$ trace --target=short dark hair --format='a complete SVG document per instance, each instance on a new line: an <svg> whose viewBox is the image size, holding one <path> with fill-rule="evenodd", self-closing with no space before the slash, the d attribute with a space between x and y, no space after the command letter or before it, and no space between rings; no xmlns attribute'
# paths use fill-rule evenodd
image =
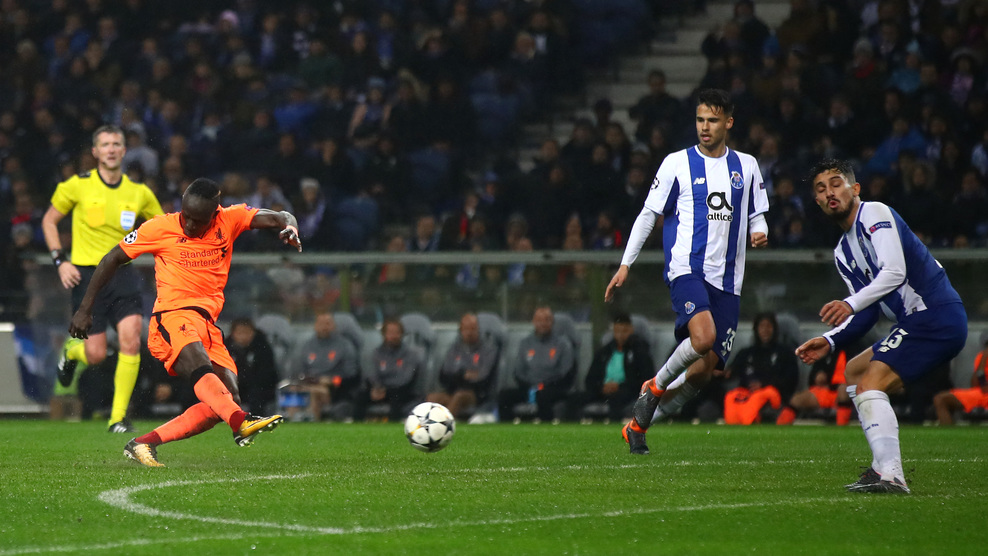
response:
<svg viewBox="0 0 988 556"><path fill-rule="evenodd" d="M630 317L627 313L619 313L614 316L613 320L613 324L632 324L632 321Z"/></svg>
<svg viewBox="0 0 988 556"><path fill-rule="evenodd" d="M231 333L239 327L248 327L254 330L257 330L256 326L253 321L250 317L239 317L232 320L230 329Z"/></svg>
<svg viewBox="0 0 988 556"><path fill-rule="evenodd" d="M826 158L816 163L810 170L806 178L807 183L812 186L815 177L821 173L828 171L835 171L844 176L848 183L852 184L856 182L855 174L852 166L849 161L835 158Z"/></svg>
<svg viewBox="0 0 988 556"><path fill-rule="evenodd" d="M706 105L712 108L720 108L726 116L731 117L734 111L734 105L728 92L724 90L711 88L699 91L697 95L697 102L695 106Z"/></svg>
<svg viewBox="0 0 988 556"><path fill-rule="evenodd" d="M125 134L122 128L116 125L112 124L106 124L99 127L93 131L92 136L92 145L95 147L97 143L98 136L104 133L120 134L123 138Z"/></svg>
<svg viewBox="0 0 988 556"><path fill-rule="evenodd" d="M385 329L390 325L396 325L404 336L405 329L400 319L395 317L388 317L383 320L381 327L381 332L383 336Z"/></svg>
<svg viewBox="0 0 988 556"><path fill-rule="evenodd" d="M195 196L208 200L216 201L220 195L220 189L218 184L214 181L207 178L196 178L189 186L186 191L186 195Z"/></svg>

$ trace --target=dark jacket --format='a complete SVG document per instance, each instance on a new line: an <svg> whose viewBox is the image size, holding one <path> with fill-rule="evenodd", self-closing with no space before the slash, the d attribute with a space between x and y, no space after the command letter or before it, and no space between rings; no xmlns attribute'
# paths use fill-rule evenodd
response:
<svg viewBox="0 0 988 556"><path fill-rule="evenodd" d="M625 379L620 385L619 390L615 397L622 399L630 399L636 397L642 384L656 373L648 344L638 336L632 335L628 340L623 351ZM612 340L596 351L585 380L586 392L600 397L605 380L607 366L617 348L616 340Z"/></svg>
<svg viewBox="0 0 988 556"><path fill-rule="evenodd" d="M497 377L495 371L498 361L498 350L492 342L482 341L475 345L465 344L462 340L458 340L448 351L439 373L439 379L445 390L451 393L459 389L464 389L473 391L479 399L484 399L489 392L491 381ZM478 370L478 378L474 381L468 381L463 377L467 370Z"/></svg>
<svg viewBox="0 0 988 556"><path fill-rule="evenodd" d="M783 400L789 400L795 391L799 374L797 360L793 350L783 345L774 342L765 344L755 344L739 351L731 366L732 373L740 379L740 387L751 388L754 383L759 383L762 387L772 385L778 390Z"/></svg>
<svg viewBox="0 0 988 556"><path fill-rule="evenodd" d="M263 333L258 330L252 342L247 346L239 346L228 339L227 347L237 367L239 388L242 402L255 413L264 411L264 406L275 399L277 384L279 380L279 371L275 362L273 349Z"/></svg>

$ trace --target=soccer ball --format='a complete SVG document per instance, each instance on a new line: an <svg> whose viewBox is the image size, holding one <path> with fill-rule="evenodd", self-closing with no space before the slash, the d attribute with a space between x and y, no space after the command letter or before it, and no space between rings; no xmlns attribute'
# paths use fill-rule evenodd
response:
<svg viewBox="0 0 988 556"><path fill-rule="evenodd" d="M414 448L424 452L435 452L441 450L449 444L455 432L455 420L450 411L443 405L430 402L424 402L414 407L412 411L406 419L404 428L406 437Z"/></svg>

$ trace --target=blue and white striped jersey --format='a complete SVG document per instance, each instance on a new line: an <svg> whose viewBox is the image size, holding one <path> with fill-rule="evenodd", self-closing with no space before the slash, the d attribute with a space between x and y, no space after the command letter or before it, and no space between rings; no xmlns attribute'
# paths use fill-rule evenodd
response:
<svg viewBox="0 0 988 556"><path fill-rule="evenodd" d="M950 283L943 268L897 213L885 204L878 202L861 202L854 225L843 235L834 251L836 266L852 295L844 299L857 315L877 302L887 318L899 322L906 316L950 303L961 303L961 299ZM854 315L824 336L840 343L845 337L854 337L868 330L877 318L877 314L857 319L870 321L854 323Z"/></svg>
<svg viewBox="0 0 988 556"><path fill-rule="evenodd" d="M707 157L695 146L668 155L660 166L645 202L645 208L664 216L663 237L665 260L664 276L667 283L680 276L690 274L702 276L706 282L725 292L740 295L743 279L750 218L768 211L769 203L756 158L730 149L720 158Z"/></svg>

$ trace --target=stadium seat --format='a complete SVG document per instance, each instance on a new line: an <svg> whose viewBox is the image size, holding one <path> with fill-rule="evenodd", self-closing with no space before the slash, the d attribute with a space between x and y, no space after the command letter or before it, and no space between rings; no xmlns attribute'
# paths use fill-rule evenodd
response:
<svg viewBox="0 0 988 556"><path fill-rule="evenodd" d="M574 359L577 358L581 344L579 336L576 329L575 320L569 314L561 312L554 312L554 318L553 331L558 334L562 335L570 340L574 349Z"/></svg>
<svg viewBox="0 0 988 556"><path fill-rule="evenodd" d="M265 335L272 347L276 363L283 377L287 374L288 359L291 355L296 343L291 322L284 316L279 314L267 313L256 320L255 325Z"/></svg>
<svg viewBox="0 0 988 556"><path fill-rule="evenodd" d="M477 314L480 333L482 339L489 340L495 344L500 352L504 350L507 344L508 332L506 325L499 315L489 312L481 312Z"/></svg>
<svg viewBox="0 0 988 556"><path fill-rule="evenodd" d="M598 419L606 422L609 420L610 410L610 406L608 402L604 401L605 402L595 402L587 404L582 407L579 415L581 422L593 421Z"/></svg>
<svg viewBox="0 0 988 556"><path fill-rule="evenodd" d="M358 367L362 367L362 363L360 359L364 346L364 338L363 331L356 319L350 312L334 312L334 319L338 332L351 341L355 348L358 358Z"/></svg>
<svg viewBox="0 0 988 556"><path fill-rule="evenodd" d="M422 313L412 312L401 316L400 321L404 330L404 340L423 352L423 366L422 375L418 377L418 388L420 392L429 392L435 388L437 380L437 367L434 363L435 354L434 353L437 340L437 335L429 318Z"/></svg>
<svg viewBox="0 0 988 556"><path fill-rule="evenodd" d="M793 314L784 312L776 314L776 319L778 326L778 337L780 344L789 345L794 348L802 343L803 339L798 318Z"/></svg>
<svg viewBox="0 0 988 556"><path fill-rule="evenodd" d="M582 389L582 381L585 374L580 372L585 370L580 360L580 351L582 343L576 328L575 319L567 313L562 312L554 313L554 320L553 329L554 333L559 334L570 340L573 350L573 365L572 374L574 378L574 388L578 389Z"/></svg>
<svg viewBox="0 0 988 556"><path fill-rule="evenodd" d="M477 314L481 339L492 341L497 348L497 361L492 371L495 375L491 378L490 387L490 394L488 402L477 408L475 414L485 414L486 423L493 420L493 413L497 406L497 394L501 386L501 378L506 373L507 363L509 359L507 355L508 330L506 325L498 314L487 312L481 312Z"/></svg>

